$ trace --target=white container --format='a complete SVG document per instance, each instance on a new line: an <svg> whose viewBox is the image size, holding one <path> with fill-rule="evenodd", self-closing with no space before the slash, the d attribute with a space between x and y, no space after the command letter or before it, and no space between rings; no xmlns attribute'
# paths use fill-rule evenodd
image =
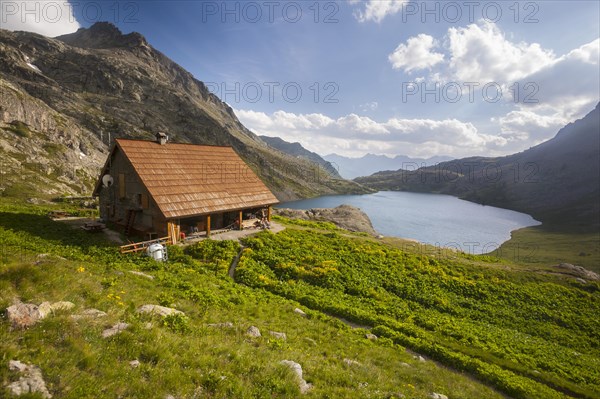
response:
<svg viewBox="0 0 600 399"><path fill-rule="evenodd" d="M165 260L166 256L165 250L164 246L158 243L156 243L149 246L146 251L147 255L157 261L161 262Z"/></svg>

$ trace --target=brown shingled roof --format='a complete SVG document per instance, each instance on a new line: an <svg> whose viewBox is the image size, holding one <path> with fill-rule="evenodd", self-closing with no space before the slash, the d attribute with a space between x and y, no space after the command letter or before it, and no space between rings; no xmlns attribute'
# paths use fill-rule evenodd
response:
<svg viewBox="0 0 600 399"><path fill-rule="evenodd" d="M209 146L169 143L162 145L154 141L117 139L116 144L129 160L161 211L167 219L231 211L276 204L278 200L231 147Z"/></svg>

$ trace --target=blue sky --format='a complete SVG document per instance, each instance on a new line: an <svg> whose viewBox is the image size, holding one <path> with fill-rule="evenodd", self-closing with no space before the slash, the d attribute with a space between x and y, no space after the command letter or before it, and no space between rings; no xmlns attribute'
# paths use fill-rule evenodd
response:
<svg viewBox="0 0 600 399"><path fill-rule="evenodd" d="M213 92L233 107L241 121L254 132L296 141L323 155L333 152L357 157L368 153L419 156L447 155L457 157L476 155L496 156L518 152L554 136L560 127L588 113L599 100L600 1L451 2L365 1L76 1L66 8L63 2L29 2L30 15L2 0L0 24L9 29L33 30L53 37L102 20L112 22L124 32L139 31L150 43L206 83ZM57 18L51 4L63 6L62 18ZM42 17L33 21L36 12Z"/></svg>

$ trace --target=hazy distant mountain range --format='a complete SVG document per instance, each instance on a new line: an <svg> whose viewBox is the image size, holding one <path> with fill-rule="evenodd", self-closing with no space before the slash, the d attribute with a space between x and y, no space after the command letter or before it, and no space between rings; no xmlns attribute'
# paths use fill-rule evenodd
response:
<svg viewBox="0 0 600 399"><path fill-rule="evenodd" d="M412 158L407 156L399 155L392 158L384 155L380 155L368 154L360 158L354 158L346 157L335 154L330 154L323 157L326 161L330 162L343 178L352 179L362 176L367 176L380 171L413 170L423 167L432 166L442 162L451 160L451 157L443 156L437 156L425 159L421 158Z"/></svg>
<svg viewBox="0 0 600 399"><path fill-rule="evenodd" d="M346 179L353 179L357 177L370 175L377 172L391 170L395 171L400 169L409 170L414 170L423 167L431 166L452 159L451 157L443 156L438 156L425 159L423 158L413 158L406 156L398 155L393 158L383 155L368 154L359 158L353 158L332 154L321 156L304 148L299 142L290 143L278 137L259 136L259 138L274 148L295 157L307 159L320 165L334 177L340 177Z"/></svg>

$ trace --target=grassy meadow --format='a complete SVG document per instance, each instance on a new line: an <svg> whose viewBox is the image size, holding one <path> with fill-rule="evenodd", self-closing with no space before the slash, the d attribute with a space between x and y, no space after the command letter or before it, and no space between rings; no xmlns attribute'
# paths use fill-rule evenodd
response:
<svg viewBox="0 0 600 399"><path fill-rule="evenodd" d="M591 231L587 229L552 227L541 225L517 230L511 233L511 239L505 243L496 251L492 255L510 257L514 258L522 265L531 270L553 271L547 267L564 262L582 266L589 270L600 273L600 231Z"/></svg>
<svg viewBox="0 0 600 399"><path fill-rule="evenodd" d="M518 262L489 256L412 251L410 246L339 230L331 224L278 220L288 228L279 234L264 232L239 242L210 240L186 247L170 247L170 262L161 264L144 257L119 255L117 247L100 235L86 233L45 216L51 206L32 206L3 200L0 204L0 312L18 300L30 303L73 301L75 309L57 312L27 330L13 330L5 317L0 324L0 397L11 397L4 387L19 377L7 368L9 359L39 366L53 398L208 398L296 398L301 396L294 374L279 362L289 359L299 363L311 388L304 398L428 398L435 392L453 398L594 398L600 396L600 286L596 283L581 284L563 276L530 272ZM166 305L183 311L186 316L152 317L136 312L144 304ZM119 322L130 323L128 330L104 339L101 332ZM105 317L76 319L71 316L92 308L107 312ZM233 282L226 273L238 250L243 250ZM251 325L259 328L263 336L251 337L245 333ZM352 328L341 319L372 329ZM269 331L286 333L286 340L271 335ZM232 327L216 327L209 324L232 322ZM365 333L377 334L378 340L367 340ZM306 311L306 317L294 312L295 307ZM131 360L139 360L139 367L131 367ZM154 279L129 272L143 272Z"/></svg>

